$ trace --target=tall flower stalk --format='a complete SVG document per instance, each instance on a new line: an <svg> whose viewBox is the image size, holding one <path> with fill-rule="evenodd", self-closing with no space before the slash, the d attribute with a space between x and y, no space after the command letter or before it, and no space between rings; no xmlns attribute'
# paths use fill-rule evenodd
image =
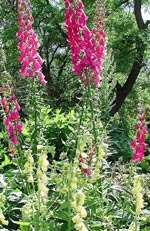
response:
<svg viewBox="0 0 150 231"><path fill-rule="evenodd" d="M144 115L144 111L142 110L140 110L139 113L139 123L136 124L136 138L132 140L131 147L132 147L134 151L133 156L133 160L134 162L141 161L144 159L144 154L146 150L146 145L145 141L147 132L146 127Z"/></svg>
<svg viewBox="0 0 150 231"><path fill-rule="evenodd" d="M1 67L3 71L1 73L0 89L1 97L0 103L1 103L3 111L4 111L4 123L9 139L8 151L13 155L15 154L15 147L18 145L19 141L19 134L23 132L22 131L23 127L21 122L20 121L20 111L21 109L16 96L12 77L7 70L5 64L6 66L6 60L5 53L3 47L2 40L0 40L0 53L1 57L0 66Z"/></svg>
<svg viewBox="0 0 150 231"><path fill-rule="evenodd" d="M135 203L135 215L134 222L130 225L129 230L139 231L140 229L140 215L142 215L142 210L144 207L144 200L143 196L144 188L143 189L144 183L144 176L142 175L137 175L137 173L134 177L134 183L132 191L131 191L134 197Z"/></svg>
<svg viewBox="0 0 150 231"><path fill-rule="evenodd" d="M37 35L35 33L32 27L34 20L30 10L31 4L29 0L18 0L18 13L19 29L17 33L17 37L18 37L20 41L18 47L19 50L21 54L19 60L21 64L21 68L20 71L23 77L24 78L28 77L33 78L36 76L38 77L41 83L41 84L45 86L46 84L47 83L43 74L41 71L43 62L43 60L39 54L38 49L40 45L38 41Z"/></svg>
<svg viewBox="0 0 150 231"><path fill-rule="evenodd" d="M90 30L86 24L88 18L84 11L84 6L81 0L77 1L71 0L65 0L65 4L66 10L65 17L68 40L70 45L73 65L74 65L73 69L76 74L82 76L82 80L86 83L89 82L95 86L99 87L101 79L100 72L101 74L104 54L105 43L104 39L106 35L104 31L105 27L103 19L104 18L104 14L100 17L98 17L98 12L96 13L94 29ZM85 73L90 73L90 77L88 78Z"/></svg>
<svg viewBox="0 0 150 231"><path fill-rule="evenodd" d="M101 162L106 151L103 144L102 139L99 134L99 124L97 116L95 112L93 94L95 91L95 86L98 87L100 86L102 69L103 69L103 62L105 51L105 36L106 38L105 29L105 25L104 21L105 17L105 1L96 1L96 10L93 25L93 29L90 30L87 25L88 18L84 11L84 6L81 0L76 1L74 0L65 0L66 13L65 14L66 27L68 40L71 49L71 53L74 72L81 77L81 79L84 84L85 96L84 100L86 111L86 115L88 109L90 113L90 118L89 125L88 129L90 132L91 141L83 142L79 149L79 140L85 140L82 132L79 131L79 135L82 133L82 137L80 135L77 143L77 148L79 151L77 158L79 158L80 163L82 171L91 178L91 182L93 183L100 179L100 174ZM83 144L84 142L88 147L90 144L92 152L92 155L90 155L84 151ZM83 127L84 121L80 121L80 125L79 130ZM82 111L82 118L84 118L83 113ZM92 168L89 167L92 163Z"/></svg>
<svg viewBox="0 0 150 231"><path fill-rule="evenodd" d="M40 45L36 34L33 29L32 25L34 21L34 19L31 12L31 4L29 0L18 0L18 15L19 29L17 33L17 37L19 38L18 50L19 49L21 55L19 59L21 66L20 71L23 78L23 79L28 78L28 77L32 79L31 84L31 92L30 101L32 101L29 106L30 109L29 112L32 118L34 118L34 127L32 130L31 141L33 141L32 144L32 151L36 161L37 157L37 153L38 135L38 110L37 89L37 79L39 79L41 84L45 86L47 82L46 83L45 77L42 72L42 65L44 61L40 55L38 51L38 49Z"/></svg>
<svg viewBox="0 0 150 231"><path fill-rule="evenodd" d="M23 128L22 125L22 123L20 121L20 114L19 116L20 107L16 97L15 92L12 81L12 77L10 75L7 71L4 71L2 74L3 79L3 83L1 87L1 91L2 95L1 102L3 109L5 113L5 120L4 124L10 140L9 150L13 156L15 153L15 147L18 143L18 139L19 133L21 133Z"/></svg>
<svg viewBox="0 0 150 231"><path fill-rule="evenodd" d="M89 105L91 115L91 119L92 133L95 145L98 153L97 142L97 128L96 123L93 106L91 86L95 85L93 86L100 87L101 76L103 61L105 50L105 36L106 38L104 21L105 15L105 6L104 1L97 1L96 6L96 13L94 19L94 25L92 30L89 29L87 25L87 20L88 18L84 11L84 6L81 0L76 1L74 0L65 0L65 4L66 10L65 17L68 40L71 50L73 69L76 74L80 76L85 85L85 87L87 98L87 102Z"/></svg>

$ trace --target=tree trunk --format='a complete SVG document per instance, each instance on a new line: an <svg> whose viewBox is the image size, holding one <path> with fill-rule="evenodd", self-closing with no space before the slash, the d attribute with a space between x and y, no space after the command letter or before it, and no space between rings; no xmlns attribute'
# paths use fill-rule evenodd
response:
<svg viewBox="0 0 150 231"><path fill-rule="evenodd" d="M136 43L137 49L136 56L130 72L126 81L124 85L123 86L118 88L116 86L116 98L113 103L113 106L110 112L111 117L112 116L117 112L118 112L124 102L126 98L130 92L138 76L143 65L144 52L146 48L146 46L142 39L138 38L137 39ZM134 12L136 21L139 31L141 31L141 32L147 29L149 22L148 20L146 23L144 23L141 12L141 0L134 0Z"/></svg>

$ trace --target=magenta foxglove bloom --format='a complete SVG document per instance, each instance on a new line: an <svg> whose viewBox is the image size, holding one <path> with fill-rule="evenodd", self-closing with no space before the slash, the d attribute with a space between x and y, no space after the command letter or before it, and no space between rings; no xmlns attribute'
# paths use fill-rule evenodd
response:
<svg viewBox="0 0 150 231"><path fill-rule="evenodd" d="M133 160L134 162L141 161L144 159L144 154L146 150L146 145L145 141L147 132L145 125L144 111L139 111L139 124L136 124L136 139L133 139L131 143L131 146L134 151L133 156Z"/></svg>
<svg viewBox="0 0 150 231"><path fill-rule="evenodd" d="M1 88L2 96L1 101L3 109L4 109L6 118L4 124L6 126L6 130L9 136L10 142L9 150L13 156L15 152L14 150L14 146L18 144L18 134L21 133L23 128L21 122L19 122L20 117L19 113L20 109L20 106L18 102L17 101L17 97L15 96L13 84L11 80L11 76L7 73L9 72L4 71L3 74L3 80L4 78L3 84Z"/></svg>
<svg viewBox="0 0 150 231"><path fill-rule="evenodd" d="M28 77L33 78L36 76L38 77L41 83L41 84L45 86L47 82L46 81L44 76L41 71L42 69L42 65L44 60L41 57L38 52L39 44L37 36L33 30L32 25L34 21L34 19L32 15L30 10L31 4L29 0L18 0L18 13L19 29L17 33L17 37L18 37L20 41L18 45L18 48L21 54L19 60L21 64L21 68L20 71L23 77L24 78ZM42 74L42 78L40 77Z"/></svg>
<svg viewBox="0 0 150 231"><path fill-rule="evenodd" d="M80 158L80 162L82 167L82 163L84 163L89 167L85 168L81 167L82 171L86 174L86 175L91 176L93 172L92 171L87 164L87 162L89 161L85 160L85 157L84 159L81 153ZM91 156L88 156L88 159L91 160L92 159Z"/></svg>
<svg viewBox="0 0 150 231"><path fill-rule="evenodd" d="M65 17L66 25L68 40L71 50L73 69L76 74L81 76L82 81L86 83L90 84L94 83L99 88L101 78L100 74L103 68L102 67L104 54L105 40L106 35L104 31L105 27L104 22L104 14L100 17L96 16L94 20L96 29L91 30L87 27L86 23L88 18L84 11L84 6L81 0L76 3L74 0L70 1L71 0L65 0L65 4L66 10ZM100 7L98 10L100 11Z"/></svg>
<svg viewBox="0 0 150 231"><path fill-rule="evenodd" d="M81 164L81 168L84 173L89 176L91 176L93 173L92 169L89 169L93 166L91 166L91 162L93 158L93 155L94 157L96 151L96 147L93 141L92 145L92 149L91 152L88 153L86 158L84 157L83 157L82 153L80 154L79 159L79 160ZM85 166L83 165L82 167L82 163L86 165Z"/></svg>

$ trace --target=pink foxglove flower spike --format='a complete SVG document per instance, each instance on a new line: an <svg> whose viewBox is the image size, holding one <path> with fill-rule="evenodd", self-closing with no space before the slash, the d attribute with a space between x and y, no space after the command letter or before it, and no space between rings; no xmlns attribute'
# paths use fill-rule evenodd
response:
<svg viewBox="0 0 150 231"><path fill-rule="evenodd" d="M21 122L19 122L20 117L19 113L20 109L20 106L18 102L17 101L17 97L15 96L13 84L11 80L11 77L8 72L4 71L3 74L3 80L4 78L3 84L1 88L2 95L1 102L3 108L5 112L6 118L4 124L6 127L6 129L10 139L10 144L9 149L11 152L13 156L15 152L14 149L14 148L18 143L18 134L22 132L23 127Z"/></svg>
<svg viewBox="0 0 150 231"><path fill-rule="evenodd" d="M131 143L131 147L132 147L134 151L133 156L133 160L134 162L141 161L144 159L144 154L146 150L146 145L145 141L147 132L145 125L144 111L142 110L140 111L139 112L139 124L136 124L136 139L133 139Z"/></svg>
<svg viewBox="0 0 150 231"><path fill-rule="evenodd" d="M76 4L74 0L65 0L65 4L66 10L65 17L68 40L70 45L72 58L72 62L74 66L73 69L77 75L81 75L81 79L86 83L94 83L98 88L101 80L100 72L101 74L104 54L105 40L106 35L104 31L105 27L104 22L104 16L105 18L104 12L99 18L98 13L98 9L94 20L96 24L93 26L97 29L89 30L86 24L88 18L84 11L84 6L81 0ZM90 75L89 80L86 75L88 72Z"/></svg>
<svg viewBox="0 0 150 231"><path fill-rule="evenodd" d="M17 37L18 37L20 41L18 47L19 50L21 54L19 60L22 66L21 67L20 71L23 77L24 78L28 77L33 78L36 76L38 77L41 83L41 84L45 86L47 82L46 81L44 76L41 71L42 67L43 60L39 54L38 51L40 44L39 44L37 36L33 30L32 25L34 21L34 19L32 15L30 10L31 4L29 0L18 0L18 13L19 29L17 33Z"/></svg>

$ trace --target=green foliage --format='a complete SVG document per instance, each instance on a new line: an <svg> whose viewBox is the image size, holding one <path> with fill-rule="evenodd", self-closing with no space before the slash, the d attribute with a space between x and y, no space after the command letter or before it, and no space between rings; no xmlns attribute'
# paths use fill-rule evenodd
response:
<svg viewBox="0 0 150 231"><path fill-rule="evenodd" d="M0 46L0 53L2 57L1 70L7 68L14 77L13 81L16 93L22 107L21 116L23 123L23 132L20 138L20 144L16 149L15 156L11 156L7 149L8 145L3 124L3 113L1 113L0 126L0 230L32 231L43 231L47 230L60 231L71 231L80 230L84 231L115 230L148 230L150 226L149 196L150 192L149 175L149 170L150 158L148 145L145 160L136 166L130 161L132 154L130 143L135 133L134 128L136 121L136 106L138 102L138 94L142 96L146 119L149 126L149 92L146 87L149 83L148 74L142 73L124 106L114 118L110 118L110 113L115 97L115 88L118 81L122 86L126 80L126 75L131 67L136 54L135 49L136 41L146 41L147 33L142 33L138 31L132 14L126 10L119 0L106 1L107 46L107 52L104 64L103 79L99 89L93 88L89 85L83 86L79 78L72 73L72 67L64 24L64 0L57 5L45 0L33 0L34 28L38 35L41 45L40 52L45 60L42 70L49 82L46 90L41 87L36 79L21 80L18 73L19 67L18 61L17 40L14 34L18 31L17 20L16 1L2 1L0 8L0 21L2 21L1 36L3 42ZM95 9L95 2L85 0L86 11L89 17L88 23L91 28ZM6 54L6 59L4 54L3 48Z"/></svg>
<svg viewBox="0 0 150 231"><path fill-rule="evenodd" d="M69 154L72 155L71 152L74 152L71 147L71 145L75 142L74 140L70 141L71 143L69 144L69 137L75 132L76 122L75 114L73 110L72 110L68 113L64 113L59 109L57 109L55 113L49 107L41 106L40 109L38 127L37 127L39 135L40 138L38 142L42 144L44 141L48 145L54 145L56 148L56 154L54 158L59 159L61 152L66 152L70 147L70 151ZM24 139L26 144L31 142L32 138L33 140L34 133L32 133L34 125L34 121L30 120L26 120L26 122L24 125L23 131ZM49 160L52 160L53 156L49 156Z"/></svg>

